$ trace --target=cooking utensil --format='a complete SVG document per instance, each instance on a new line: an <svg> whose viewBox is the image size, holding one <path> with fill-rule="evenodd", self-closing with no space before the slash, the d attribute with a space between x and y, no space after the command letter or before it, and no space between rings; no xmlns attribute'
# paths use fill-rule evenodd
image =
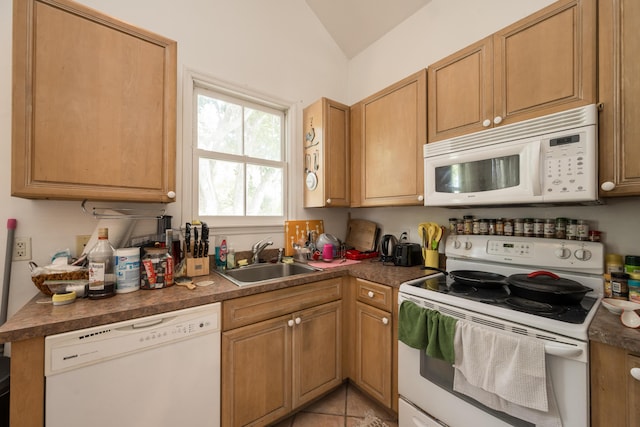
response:
<svg viewBox="0 0 640 427"><path fill-rule="evenodd" d="M196 227L193 228L194 236L194 240L193 257L195 258L199 257L199 237L198 228Z"/></svg>
<svg viewBox="0 0 640 427"><path fill-rule="evenodd" d="M512 294L528 299L536 301L554 304L566 304L579 303L582 299L591 289L573 280L562 278L548 271L536 271L529 274L515 274L508 277L507 282Z"/></svg>
<svg viewBox="0 0 640 427"><path fill-rule="evenodd" d="M640 316L633 310L624 310L620 316L621 321L624 326L631 328L640 328Z"/></svg>
<svg viewBox="0 0 640 427"><path fill-rule="evenodd" d="M202 222L202 235L201 237L203 242L202 255L203 257L207 257L209 252L209 229L208 225L204 222Z"/></svg>
<svg viewBox="0 0 640 427"><path fill-rule="evenodd" d="M190 248L191 230L191 224L187 222L185 226L185 252L188 253L190 252Z"/></svg>

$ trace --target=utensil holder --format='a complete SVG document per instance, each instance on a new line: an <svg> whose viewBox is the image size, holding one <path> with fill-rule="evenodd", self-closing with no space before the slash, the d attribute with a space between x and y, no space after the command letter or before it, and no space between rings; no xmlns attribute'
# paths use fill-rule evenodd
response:
<svg viewBox="0 0 640 427"><path fill-rule="evenodd" d="M438 268L439 266L439 252L436 250L426 250L425 253L425 266L427 267L431 267Z"/></svg>

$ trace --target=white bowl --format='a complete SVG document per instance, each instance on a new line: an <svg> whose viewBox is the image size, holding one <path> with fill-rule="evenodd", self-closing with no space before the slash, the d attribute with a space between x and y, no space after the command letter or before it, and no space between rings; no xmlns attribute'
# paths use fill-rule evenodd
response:
<svg viewBox="0 0 640 427"><path fill-rule="evenodd" d="M613 314L620 315L623 311L628 310L636 310L640 309L640 304L634 302L623 300L614 299L608 298L602 299L602 305Z"/></svg>

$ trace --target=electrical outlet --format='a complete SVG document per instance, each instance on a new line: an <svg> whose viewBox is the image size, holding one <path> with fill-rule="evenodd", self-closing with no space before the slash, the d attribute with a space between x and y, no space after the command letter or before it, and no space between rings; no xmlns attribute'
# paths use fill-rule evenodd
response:
<svg viewBox="0 0 640 427"><path fill-rule="evenodd" d="M13 261L26 261L31 260L31 237L14 237L13 256Z"/></svg>
<svg viewBox="0 0 640 427"><path fill-rule="evenodd" d="M91 235L76 235L76 257L80 257L82 254L85 248L91 237Z"/></svg>
<svg viewBox="0 0 640 427"><path fill-rule="evenodd" d="M410 242L411 240L410 230L407 228L403 228L399 229L394 229L394 230L387 233L385 231L385 234L391 234L395 236L398 240L400 242L404 241L406 242ZM403 233L407 234L406 235L406 240L403 240Z"/></svg>

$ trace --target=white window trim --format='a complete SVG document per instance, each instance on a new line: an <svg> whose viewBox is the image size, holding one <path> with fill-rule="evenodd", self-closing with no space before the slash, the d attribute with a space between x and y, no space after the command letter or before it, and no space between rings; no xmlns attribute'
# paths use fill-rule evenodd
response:
<svg viewBox="0 0 640 427"><path fill-rule="evenodd" d="M291 160L295 158L294 153L295 139L294 135L297 121L296 116L297 109L295 103L230 83L191 69L185 69L183 75L182 163L183 164L182 217L188 220L199 219L198 214L194 210L194 199L197 195L196 181L197 175L197 165L194 165L194 151L197 147L196 130L193 125L194 117L194 87L208 87L214 90L231 95L260 100L260 104L269 101L274 108L287 110L285 117L284 132L285 144L284 157L285 167L283 179L284 183L285 210L284 215L285 220L295 209L296 198L294 186L290 185L292 173L296 166ZM229 235L259 235L282 234L284 230L284 224L263 225L259 223L260 219L253 223L245 219L245 224L233 224L221 221L226 218L221 218L218 224L208 223L218 233L223 233Z"/></svg>

